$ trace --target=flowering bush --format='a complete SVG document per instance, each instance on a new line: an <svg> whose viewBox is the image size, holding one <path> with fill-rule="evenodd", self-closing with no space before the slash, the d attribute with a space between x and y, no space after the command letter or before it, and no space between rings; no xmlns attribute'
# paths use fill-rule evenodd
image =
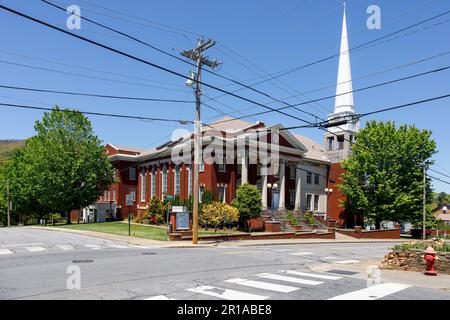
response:
<svg viewBox="0 0 450 320"><path fill-rule="evenodd" d="M225 203L214 202L212 203L203 205L200 217L200 223L206 227L209 225L214 227L214 232L216 232L219 225L223 223L228 224L234 223L238 221L239 217L239 213L238 209L231 206Z"/></svg>

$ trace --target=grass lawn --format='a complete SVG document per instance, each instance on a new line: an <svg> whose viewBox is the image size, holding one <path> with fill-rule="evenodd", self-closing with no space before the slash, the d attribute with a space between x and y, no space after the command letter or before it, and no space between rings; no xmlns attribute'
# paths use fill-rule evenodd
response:
<svg viewBox="0 0 450 320"><path fill-rule="evenodd" d="M83 224L85 223L66 225L56 225L56 227L61 228L74 229L90 231L101 232L113 234L124 235L128 235L128 224L121 222L105 222L101 223L95 223ZM137 237L165 241L165 228L160 226L159 227L150 225L141 225L131 224L131 235ZM213 234L220 235L237 233L241 233L239 231L225 230L217 230L216 234L213 229L209 228L208 230L204 230L203 228L199 228L199 235L209 235Z"/></svg>
<svg viewBox="0 0 450 320"><path fill-rule="evenodd" d="M120 222L104 222L102 223L76 224L58 226L58 228L76 229L81 230L100 232L122 235L128 235L128 224ZM131 224L131 235L137 237L165 241L165 228L156 227L145 225L135 225Z"/></svg>

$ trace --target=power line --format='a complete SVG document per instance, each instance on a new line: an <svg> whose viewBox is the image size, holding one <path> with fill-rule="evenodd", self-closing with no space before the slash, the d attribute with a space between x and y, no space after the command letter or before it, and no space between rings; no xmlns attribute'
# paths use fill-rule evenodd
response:
<svg viewBox="0 0 450 320"><path fill-rule="evenodd" d="M358 92L375 88L411 79L426 75L444 71L450 69L450 65L442 68L435 69L405 77L387 81L373 85L357 89L343 93L332 95L304 102L290 105L274 109L279 111L285 109L313 102L325 100L337 97L342 95L346 95L351 93ZM272 112L273 111L260 111L262 112L255 113L248 115L236 118L234 119L240 119L252 116L260 115ZM226 121L232 121L230 120L223 120ZM312 124L311 122L308 124Z"/></svg>
<svg viewBox="0 0 450 320"><path fill-rule="evenodd" d="M182 100L153 98L137 97L123 96L105 95L89 93L74 92L68 91L62 91L47 89L42 89L26 87L22 87L5 85L0 84L0 88L16 90L28 91L48 93L61 94L68 95L83 96L112 99L129 100L147 101L158 102L183 103L194 103L194 101Z"/></svg>
<svg viewBox="0 0 450 320"><path fill-rule="evenodd" d="M450 185L450 182L440 179L440 178L429 175L426 175L430 178L446 184Z"/></svg>
<svg viewBox="0 0 450 320"><path fill-rule="evenodd" d="M450 178L450 175L445 174L433 169L429 168L429 170L441 175L445 177Z"/></svg>
<svg viewBox="0 0 450 320"><path fill-rule="evenodd" d="M41 107L25 105L12 104L6 103L0 103L0 106L17 108L26 109L36 110L53 111L63 112L80 113L87 115L110 117L130 119L149 121L173 122L181 124L192 124L194 121L173 119L161 118L146 117L140 116L126 115L120 114L104 113L96 112L82 111L67 109L60 109Z"/></svg>
<svg viewBox="0 0 450 320"><path fill-rule="evenodd" d="M18 57L21 57L33 60L40 61L48 63L76 68L84 70L91 71L98 73L106 74L130 79L143 81L160 84L170 86L179 87L179 84L175 84L159 81L146 79L146 78L139 77L118 73L109 71L101 70L84 66L77 65L66 63L61 62L53 60L40 58L22 54L1 50L0 49L0 53L2 53ZM114 81L114 80L107 79L107 80ZM137 84L135 83L130 83L131 84Z"/></svg>
<svg viewBox="0 0 450 320"><path fill-rule="evenodd" d="M272 76L272 77L263 80L253 85L257 85L268 81L306 68L326 61L330 60L343 54L346 54L355 50L366 47L368 45L390 37L397 34L402 32L413 28L431 21L446 15L450 13L450 10L448 10L432 17L413 24L411 25L377 38L373 40L368 41L351 48L346 52L334 54L329 56L304 65L287 70Z"/></svg>
<svg viewBox="0 0 450 320"><path fill-rule="evenodd" d="M129 58L136 61L140 62L152 67L166 72L175 75L184 79L191 79L187 76L167 68L146 60L140 58L98 42L76 34L72 33L53 25L10 8L0 5L0 8L22 17L40 24L55 30L79 39L115 53ZM305 121L305 120L291 115L260 103L228 91L222 89L216 86L205 83L199 80L198 83L205 86L213 89L220 92L229 94L234 97L247 102L258 105L265 108L273 111L301 121Z"/></svg>
<svg viewBox="0 0 450 320"><path fill-rule="evenodd" d="M448 98L450 97L450 93L445 95L439 96L422 100L404 104L396 106L386 108L377 110L370 112L365 113L356 115L357 118L365 117L366 116L380 113L394 110L412 106L419 104L423 104L424 103L443 99Z"/></svg>
<svg viewBox="0 0 450 320"><path fill-rule="evenodd" d="M120 80L108 78L94 76L83 74L70 72L66 71L62 71L54 69L24 64L4 60L0 60L0 63L16 66L37 70L50 72L79 77L112 82L132 85L158 89L165 90L181 92L186 93L186 90L150 85L134 82Z"/></svg>

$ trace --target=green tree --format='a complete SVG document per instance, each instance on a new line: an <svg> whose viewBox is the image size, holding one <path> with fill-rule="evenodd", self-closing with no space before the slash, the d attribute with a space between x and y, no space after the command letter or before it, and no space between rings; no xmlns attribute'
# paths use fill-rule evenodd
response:
<svg viewBox="0 0 450 320"><path fill-rule="evenodd" d="M343 163L343 167L346 171L342 176L343 182L338 188L348 197L343 204L348 212L374 220L378 229L382 220L419 222L422 218L423 166L427 167L432 163L429 159L436 151L436 144L431 138L431 132L427 130L420 130L413 126L403 125L397 128L393 122L380 122L372 121L367 123L364 129L357 133L352 155ZM429 180L426 179L427 204L432 203L432 194Z"/></svg>
<svg viewBox="0 0 450 320"><path fill-rule="evenodd" d="M240 221L245 223L246 220L257 217L261 216L261 193L257 187L253 185L249 184L243 184L238 187L236 192L236 196L233 201L232 205L238 209L240 217Z"/></svg>
<svg viewBox="0 0 450 320"><path fill-rule="evenodd" d="M435 198L435 202L438 207L443 207L448 201L449 203L449 195L444 192L441 192L437 194Z"/></svg>
<svg viewBox="0 0 450 320"><path fill-rule="evenodd" d="M34 137L27 140L24 148L14 153L12 158L6 169L7 176L11 182L11 187L18 210L22 210L28 213L32 210L38 211L42 210L65 213L67 218L67 223L70 223L70 210L81 208L93 203L114 181L114 171L107 158L104 147L99 139L94 133L90 121L79 112L72 110L62 110L55 106L53 111L45 113L43 119L36 122L34 127L37 133Z"/></svg>

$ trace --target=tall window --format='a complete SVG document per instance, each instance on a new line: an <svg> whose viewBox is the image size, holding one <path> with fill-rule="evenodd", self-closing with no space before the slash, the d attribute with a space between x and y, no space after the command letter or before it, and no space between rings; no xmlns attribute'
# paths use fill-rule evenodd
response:
<svg viewBox="0 0 450 320"><path fill-rule="evenodd" d="M141 192L140 197L141 202L145 202L146 198L146 178L145 169L142 169L140 173L140 177L141 181L140 186L141 184Z"/></svg>
<svg viewBox="0 0 450 320"><path fill-rule="evenodd" d="M204 163L202 160L199 164L199 172L204 172Z"/></svg>
<svg viewBox="0 0 450 320"><path fill-rule="evenodd" d="M192 165L193 164L189 165L188 174L188 196L189 198L192 194L192 175L193 177L192 169Z"/></svg>
<svg viewBox="0 0 450 320"><path fill-rule="evenodd" d="M312 210L311 203L312 205L312 196L311 194L307 194L306 197L306 209L308 210Z"/></svg>
<svg viewBox="0 0 450 320"><path fill-rule="evenodd" d="M175 195L179 195L180 193L180 167L178 165L175 167L174 174L174 193Z"/></svg>
<svg viewBox="0 0 450 320"><path fill-rule="evenodd" d="M334 148L334 137L328 137L327 140L327 149L328 151L332 151Z"/></svg>
<svg viewBox="0 0 450 320"><path fill-rule="evenodd" d="M307 172L307 184L311 184L312 182L312 173L311 172Z"/></svg>
<svg viewBox="0 0 450 320"><path fill-rule="evenodd" d="M319 183L319 174L314 174L314 184L318 185Z"/></svg>
<svg viewBox="0 0 450 320"><path fill-rule="evenodd" d="M344 149L344 135L339 135L337 138L338 148L336 149L340 150Z"/></svg>
<svg viewBox="0 0 450 320"><path fill-rule="evenodd" d="M218 188L218 189L219 194L218 201L221 202L225 203L226 191L226 187L224 186L222 186Z"/></svg>
<svg viewBox="0 0 450 320"><path fill-rule="evenodd" d="M295 201L295 191L296 190L293 189L289 190L289 201L290 205L293 205Z"/></svg>
<svg viewBox="0 0 450 320"><path fill-rule="evenodd" d="M319 195L314 195L314 211L318 211L319 207Z"/></svg>
<svg viewBox="0 0 450 320"><path fill-rule="evenodd" d="M199 203L202 203L203 193L204 195L205 189L204 187L200 187L199 190Z"/></svg>
<svg viewBox="0 0 450 320"><path fill-rule="evenodd" d="M162 178L162 192L163 194L167 194L167 170L166 166L163 167Z"/></svg>
<svg viewBox="0 0 450 320"><path fill-rule="evenodd" d="M136 180L136 168L129 168L129 180L133 180L132 181Z"/></svg>
<svg viewBox="0 0 450 320"><path fill-rule="evenodd" d="M115 203L116 199L116 190L114 190L112 191L113 197L112 201L114 201Z"/></svg>
<svg viewBox="0 0 450 320"><path fill-rule="evenodd" d="M154 197L156 193L156 169L154 168L152 168L151 179L151 197Z"/></svg>
<svg viewBox="0 0 450 320"><path fill-rule="evenodd" d="M296 178L296 168L294 167L290 167L289 170L289 177L292 181L293 180Z"/></svg>
<svg viewBox="0 0 450 320"><path fill-rule="evenodd" d="M221 160L224 162L222 163L218 163L218 171L221 172L226 172L226 166L225 159Z"/></svg>

